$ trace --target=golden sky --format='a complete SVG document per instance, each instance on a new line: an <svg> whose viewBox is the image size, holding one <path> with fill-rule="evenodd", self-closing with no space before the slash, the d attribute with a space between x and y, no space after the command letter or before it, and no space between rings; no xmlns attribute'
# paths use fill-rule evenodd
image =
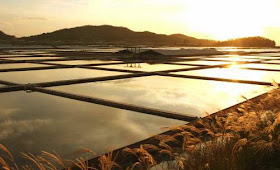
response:
<svg viewBox="0 0 280 170"><path fill-rule="evenodd" d="M149 31L166 34L181 33L199 38L208 38L222 40L233 38L248 36L263 36L275 40L280 46L280 0L7 0L0 0L0 30L20 37L48 32L67 27L72 27L84 25L101 25L105 24L110 25L127 27L135 31Z"/></svg>

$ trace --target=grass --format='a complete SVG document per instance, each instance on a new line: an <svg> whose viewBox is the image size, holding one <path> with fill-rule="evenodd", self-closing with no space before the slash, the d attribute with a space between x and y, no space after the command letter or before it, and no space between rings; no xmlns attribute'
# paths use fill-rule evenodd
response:
<svg viewBox="0 0 280 170"><path fill-rule="evenodd" d="M280 90L277 89L267 95L267 96L256 102L247 102L243 104L237 109L229 113L225 113L218 116L210 116L204 119L200 119L195 125L188 125L168 128L174 132L173 135L161 135L153 137L158 141L158 145L144 144L137 148L125 148L120 155L114 155L110 147L108 153L99 157L99 164L91 165L84 158L78 158L75 160L64 160L56 153L50 153L42 151L40 155L33 155L30 153L26 154L22 153L23 158L29 161L28 165L19 167L15 161L14 157L5 146L0 145L1 154L0 157L0 164L4 170L17 170L21 169L28 170L33 169L48 170L65 169L70 170L73 164L80 169L100 169L104 170L117 169L169 169L210 170L251 170L280 168ZM132 157L136 160L125 167L122 167L116 163L116 156L124 158ZM159 154L169 158L168 161L156 158ZM93 150L85 149L80 153L90 153L94 155Z"/></svg>

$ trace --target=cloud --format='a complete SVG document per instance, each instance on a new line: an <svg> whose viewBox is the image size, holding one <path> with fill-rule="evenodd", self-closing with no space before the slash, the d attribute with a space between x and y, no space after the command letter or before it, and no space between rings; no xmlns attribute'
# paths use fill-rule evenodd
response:
<svg viewBox="0 0 280 170"><path fill-rule="evenodd" d="M5 22L0 22L0 26L10 26L12 24Z"/></svg>
<svg viewBox="0 0 280 170"><path fill-rule="evenodd" d="M43 17L24 17L20 19L27 20L33 20L44 21L48 21L48 19Z"/></svg>

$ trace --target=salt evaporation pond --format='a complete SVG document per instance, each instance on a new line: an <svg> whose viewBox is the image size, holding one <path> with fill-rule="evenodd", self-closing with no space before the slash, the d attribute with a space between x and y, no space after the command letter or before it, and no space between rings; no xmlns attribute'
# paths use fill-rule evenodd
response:
<svg viewBox="0 0 280 170"><path fill-rule="evenodd" d="M173 73L176 74L182 75L199 76L207 77L222 78L233 79L244 80L257 81L270 82L277 81L275 82L280 82L280 72L273 72L254 70L248 70L236 68L210 68L212 69L208 69L189 71L179 72ZM238 65L235 67L239 67Z"/></svg>
<svg viewBox="0 0 280 170"><path fill-rule="evenodd" d="M101 154L107 152L107 145L116 148L125 146L162 132L161 127L180 125L184 124L185 122L138 113L104 106L57 97L39 93L13 92L0 94L0 142L9 149L14 156L19 166L31 162L25 161L20 156L21 152L37 155L43 150L49 152L57 151L63 159L73 159L81 155L74 154L83 148L88 148L94 150L97 154Z"/></svg>
<svg viewBox="0 0 280 170"><path fill-rule="evenodd" d="M98 68L108 68L119 69L128 70L145 71L156 71L171 70L187 68L193 68L193 66L182 66L178 65L162 64L156 64L138 63L130 63L128 64L122 64L114 65L98 66L91 67L93 68L97 67Z"/></svg>
<svg viewBox="0 0 280 170"><path fill-rule="evenodd" d="M0 64L0 69L9 69L22 68L26 68L41 67L49 67L49 65L40 64L26 63L17 63L15 64Z"/></svg>
<svg viewBox="0 0 280 170"><path fill-rule="evenodd" d="M264 86L253 85L222 82L201 80L177 78L157 76L149 76L151 77L132 78L123 80L119 80L72 85L55 87L48 88L52 89L76 94L89 96L131 104L176 112L183 114L202 117L206 115L205 112L212 113L219 110L224 109L245 100L241 96L246 96L247 98L251 98L266 92L267 88Z"/></svg>
<svg viewBox="0 0 280 170"><path fill-rule="evenodd" d="M30 83L35 83L46 82L64 80L76 79L89 78L106 76L121 75L126 73L124 73L105 71L93 70L78 68L68 68L66 69L62 69L42 70L30 71L18 72L14 72L0 73L0 80L8 81L12 81L12 82L25 84Z"/></svg>

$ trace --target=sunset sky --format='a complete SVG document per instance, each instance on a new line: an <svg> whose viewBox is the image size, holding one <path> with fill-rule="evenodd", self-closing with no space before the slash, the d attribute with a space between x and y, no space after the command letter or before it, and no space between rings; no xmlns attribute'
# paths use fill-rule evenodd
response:
<svg viewBox="0 0 280 170"><path fill-rule="evenodd" d="M50 32L62 28L86 25L110 25L127 27L135 31L149 31L166 34L181 33L199 38L205 38L223 40L233 38L248 36L263 36L275 40L278 45L280 45L280 0L0 0L0 30L18 37Z"/></svg>

